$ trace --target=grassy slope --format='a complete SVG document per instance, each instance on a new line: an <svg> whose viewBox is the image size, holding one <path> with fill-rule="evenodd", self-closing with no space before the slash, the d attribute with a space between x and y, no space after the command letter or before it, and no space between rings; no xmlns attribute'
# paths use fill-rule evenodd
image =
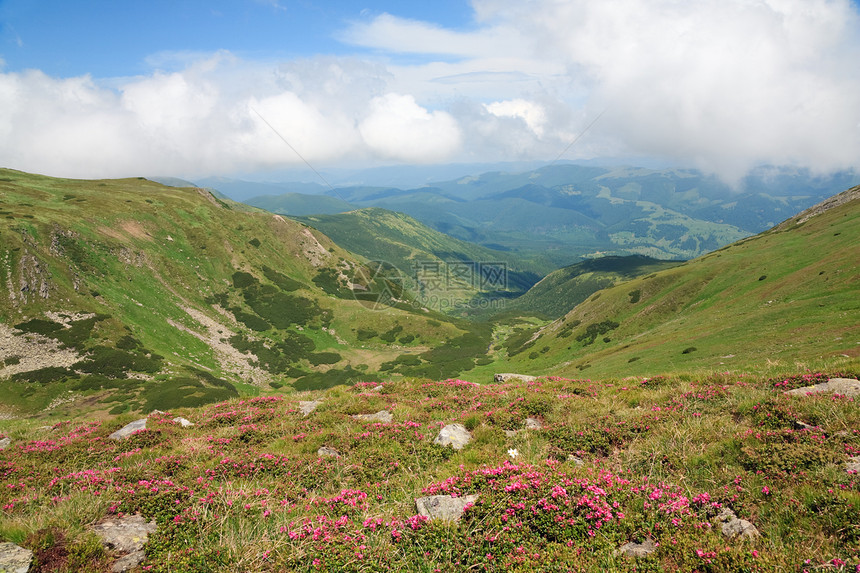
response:
<svg viewBox="0 0 860 573"><path fill-rule="evenodd" d="M787 397L782 391L823 379L812 375L770 379L745 374L634 379L542 380L530 384L480 385L462 381L432 382L417 380L343 387L305 395L238 400L151 416L144 431L121 443L106 437L133 417L125 416L101 422L64 423L38 428L39 422L0 421L0 435L10 437L10 447L0 453L0 538L34 549L45 571L108 571L115 557L101 548L88 527L116 513L139 513L157 522L159 530L149 538L144 567L153 573L311 571L633 571L794 571L845 564L845 572L860 564L860 533L855 516L860 499L860 479L844 470L850 455L860 454L860 413L852 399L830 397ZM458 523L427 522L416 515L415 497L450 493L480 495ZM762 536L752 541L724 539L715 515L727 507L756 527ZM459 453L431 443L441 426L455 421L471 428L474 440ZM617 554L620 545L651 538L658 550L637 561ZM350 417L386 409L394 414L391 423L361 422ZM304 418L298 410L299 400L322 399L317 411ZM538 417L544 428L505 434L523 427L526 417ZM336 449L341 457L319 457L316 451L323 445ZM185 430L170 419L179 414L196 424ZM817 427L810 430L795 430L795 419Z"/></svg>
<svg viewBox="0 0 860 573"><path fill-rule="evenodd" d="M596 292L620 282L630 280L638 276L645 275L678 265L681 262L669 261L661 261L642 256L635 255L624 257L612 256L588 260L560 269L549 274L531 288L526 294L506 304L506 310L536 312L552 318L559 318Z"/></svg>
<svg viewBox="0 0 860 573"><path fill-rule="evenodd" d="M464 332L440 317L389 309L374 313L337 284L338 273L358 272L362 264L321 234L277 215L240 211L200 190L165 187L142 179L87 181L57 179L4 170L0 175L0 326L7 328L33 320L48 320L47 311L73 316L72 326L88 326L76 313L98 313L94 325L69 344L83 359L100 348L116 361L153 357L157 364L146 363L145 384L128 380L141 377L138 366L115 376L127 382L104 382L113 388L78 393L80 381L51 384L64 378L64 372L45 371L44 383L16 381L8 372L19 371L31 360L2 349L0 376L6 404L25 412L40 411L72 389L72 407L105 408L99 397L137 409L153 402L144 397L178 377L193 377L203 385L196 397L203 399L214 392L205 372L246 392L257 392L266 381L286 382L301 373L353 367L370 368L364 347L373 347L377 361L394 358L405 352L422 352ZM337 362L314 367L307 352L294 360L292 373L283 365L249 369L258 362L253 354L229 359L213 348L218 342L235 348L234 333L270 346L289 339L312 340L313 352L325 352ZM260 311L271 324L303 310L311 311L287 324L254 331L248 325L260 325ZM413 336L408 344L382 340L378 336L396 327L399 337ZM214 301L245 314L239 323L213 307ZM247 272L253 283L249 288L238 288L235 272ZM54 353L46 346L41 366L69 366L52 362ZM271 282L279 273L288 283L286 292ZM122 354L116 346L125 336L130 352ZM63 405L50 413L60 415L69 409ZM73 329L67 327L58 331L69 337ZM255 378L258 387L245 384Z"/></svg>
<svg viewBox="0 0 860 573"><path fill-rule="evenodd" d="M467 302L479 295L494 297L525 292L538 278L536 271L515 256L456 239L434 230L404 214L376 208L367 208L336 215L316 215L298 219L327 234L338 244L370 259L385 261L400 270L403 282L420 293L419 299L430 308L445 310L444 303L450 306ZM451 280L455 271L454 262L486 264L494 268L507 268L507 280L503 282L491 282L482 286L476 272L468 272L462 281ZM425 286L422 291L416 283L416 278L422 278ZM462 267L469 271L472 267Z"/></svg>
<svg viewBox="0 0 860 573"><path fill-rule="evenodd" d="M775 362L807 361L832 356L858 357L860 337L857 318L860 311L858 256L860 249L860 199L856 199L820 214L801 224L789 223L677 267L601 291L560 320L546 327L526 350L517 355L515 362L522 368L568 375L587 367L589 375L643 374L691 368L745 368ZM596 336L586 335L589 326Z"/></svg>

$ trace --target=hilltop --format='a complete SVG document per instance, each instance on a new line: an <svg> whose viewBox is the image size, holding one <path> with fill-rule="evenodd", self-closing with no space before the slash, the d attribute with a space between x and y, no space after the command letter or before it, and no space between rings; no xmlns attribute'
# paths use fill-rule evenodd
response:
<svg viewBox="0 0 860 573"><path fill-rule="evenodd" d="M757 368L767 364L802 364L835 358L857 359L860 354L860 298L857 293L860 276L860 195L857 186L765 232L686 263L600 291L561 318L533 333L525 331L508 347L512 366L567 376L587 371L589 375L644 375L680 369L734 369Z"/></svg>
<svg viewBox="0 0 860 573"><path fill-rule="evenodd" d="M327 386L372 377L382 363L405 355L413 365L423 364L422 354L462 345L462 337L474 330L470 324L455 323L411 300L398 283L387 279L385 271L338 247L326 236L298 222L218 198L204 189L167 187L144 179L89 181L58 179L6 170L0 171L0 338L0 380L6 412L60 414L78 409L118 412L210 402L241 394L256 394L288 384L301 388ZM446 367L442 358L433 368L449 375L469 368L456 351L448 360L458 360L456 367Z"/></svg>

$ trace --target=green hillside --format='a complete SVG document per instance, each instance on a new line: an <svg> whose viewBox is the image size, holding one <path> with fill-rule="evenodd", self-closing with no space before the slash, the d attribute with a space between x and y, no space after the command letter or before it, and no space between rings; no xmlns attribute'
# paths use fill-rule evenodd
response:
<svg viewBox="0 0 860 573"><path fill-rule="evenodd" d="M765 233L736 243L687 263L600 291L559 320L542 328L533 338L523 331L507 349L513 364L519 368L562 375L643 375L680 369L734 369L820 360L829 357L858 357L860 347L860 186L838 195L829 205L800 215Z"/></svg>
<svg viewBox="0 0 860 573"><path fill-rule="evenodd" d="M459 349L440 359L433 369L447 376L468 369L480 343L462 349L462 337L474 329L466 323L454 323L421 307L374 265L369 266L331 242L326 236L294 221L215 198L203 189L166 187L143 179L91 181L57 179L2 169L0 176L0 386L4 408L22 413L44 410L58 415L76 408L117 412L196 404L288 385L300 388L324 387L372 377L382 363L404 356L417 366L426 352L444 352L450 342Z"/></svg>
<svg viewBox="0 0 860 573"><path fill-rule="evenodd" d="M474 311L497 307L497 301L524 293L540 278L537 268L513 254L494 250L456 239L426 226L407 215L378 208L365 208L341 214L301 217L297 219L321 231L342 247L370 259L384 262L398 269L401 281L423 306L446 312L467 315Z"/></svg>
<svg viewBox="0 0 860 573"><path fill-rule="evenodd" d="M522 296L506 303L506 310L510 312L532 312L554 319L562 316L596 292L618 283L679 265L681 261L663 261L639 255L629 256L610 256L587 260L555 271L545 277Z"/></svg>

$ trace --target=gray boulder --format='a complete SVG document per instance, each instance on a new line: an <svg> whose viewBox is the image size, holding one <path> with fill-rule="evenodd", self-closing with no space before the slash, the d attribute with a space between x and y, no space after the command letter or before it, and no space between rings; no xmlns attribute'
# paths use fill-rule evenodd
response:
<svg viewBox="0 0 860 573"><path fill-rule="evenodd" d="M417 509L420 515L426 516L431 519L438 519L450 521L457 521L462 516L465 506L470 503L474 503L480 497L476 494L459 497L455 497L448 495L438 495L419 498L415 500Z"/></svg>
<svg viewBox="0 0 860 573"><path fill-rule="evenodd" d="M3 450L7 448L11 443L11 439L7 437L3 437L5 438L0 439L0 450Z"/></svg>
<svg viewBox="0 0 860 573"><path fill-rule="evenodd" d="M117 518L106 519L92 527L93 530L105 546L120 554L120 558L115 563L112 569L115 573L120 573L137 567L145 558L144 546L148 540L148 535L155 532L157 528L155 521L148 522L140 515L130 515Z"/></svg>
<svg viewBox="0 0 860 573"><path fill-rule="evenodd" d="M843 378L833 378L826 382L810 386L793 389L784 393L788 395L798 395L803 396L810 393L823 393L840 394L851 397L860 396L860 381L855 379Z"/></svg>
<svg viewBox="0 0 860 573"><path fill-rule="evenodd" d="M618 551L621 555L632 557L644 557L652 553L656 550L655 542L649 538L641 543L633 542L629 542L620 547Z"/></svg>
<svg viewBox="0 0 860 573"><path fill-rule="evenodd" d="M328 446L322 446L317 450L317 455L321 457L334 457L336 458L340 457L339 452L335 449Z"/></svg>
<svg viewBox="0 0 860 573"><path fill-rule="evenodd" d="M722 512L717 516L717 520L722 524L721 531L724 536L730 539L740 538L745 539L752 539L758 537L759 533L756 527L750 522L743 519L739 519L733 511L725 507Z"/></svg>
<svg viewBox="0 0 860 573"><path fill-rule="evenodd" d="M376 421L384 423L390 423L393 419L392 413L386 410L382 410L373 414L358 414L350 416L354 419L361 421Z"/></svg>
<svg viewBox="0 0 860 573"><path fill-rule="evenodd" d="M525 428L531 430L539 430L543 427L541 422L536 418L530 417L525 419Z"/></svg>
<svg viewBox="0 0 860 573"><path fill-rule="evenodd" d="M194 426L194 423L182 417L177 417L172 419L172 421L178 423L182 428Z"/></svg>
<svg viewBox="0 0 860 573"><path fill-rule="evenodd" d="M513 380L519 380L523 382L529 382L533 381L537 378L534 376L525 375L513 373L498 373L494 375L494 381L500 383L504 383Z"/></svg>
<svg viewBox="0 0 860 573"><path fill-rule="evenodd" d="M33 557L33 552L10 542L0 543L0 572L7 573L27 573L31 565Z"/></svg>
<svg viewBox="0 0 860 573"><path fill-rule="evenodd" d="M143 418L130 423L109 435L109 439L121 440L126 438L135 432L141 430L146 429L147 418Z"/></svg>
<svg viewBox="0 0 860 573"><path fill-rule="evenodd" d="M846 472L855 472L860 473L860 456L851 457L849 462L846 462L845 466Z"/></svg>
<svg viewBox="0 0 860 573"><path fill-rule="evenodd" d="M450 445L456 450L460 450L473 439L470 433L462 424L451 424L442 428L433 443L445 446Z"/></svg>
<svg viewBox="0 0 860 573"><path fill-rule="evenodd" d="M299 408L303 415L303 416L307 416L311 413L318 407L322 400L315 400L311 401L299 401Z"/></svg>

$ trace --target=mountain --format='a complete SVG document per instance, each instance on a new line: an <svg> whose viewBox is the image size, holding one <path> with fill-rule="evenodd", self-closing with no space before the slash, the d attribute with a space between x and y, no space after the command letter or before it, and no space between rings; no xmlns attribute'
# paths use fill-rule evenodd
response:
<svg viewBox="0 0 860 573"><path fill-rule="evenodd" d="M320 185L310 193L323 192L352 206L382 208L408 214L423 223L452 237L520 255L547 272L585 258L609 255L643 255L661 259L690 259L761 231L835 193L858 183L860 176L850 171L822 178L801 170L759 168L733 188L716 178L694 170L615 167L569 164L557 164L523 172L488 172L447 181L435 181L421 188L403 189L390 187L344 186L327 190ZM287 212L296 199L285 197L282 208L278 200L255 197L246 202L270 210ZM314 209L312 198L307 209Z"/></svg>
<svg viewBox="0 0 860 573"><path fill-rule="evenodd" d="M434 370L447 377L468 369L487 348L489 331L430 311L414 301L381 265L370 264L337 246L325 235L300 223L217 198L204 189L168 187L143 179L89 181L58 179L2 169L0 176L0 381L4 407L19 413L48 412L57 416L78 409L120 412L205 403L285 385L306 389L372 378L382 363L398 359L417 367L432 361Z"/></svg>
<svg viewBox="0 0 860 573"><path fill-rule="evenodd" d="M637 375L682 369L737 369L784 363L816 363L831 357L860 357L860 236L860 187L854 187L788 220L770 230L681 265L599 291L563 317L531 334L524 328L512 339L507 351L515 367L562 375L578 374L588 368L588 375Z"/></svg>
<svg viewBox="0 0 860 573"><path fill-rule="evenodd" d="M318 214L334 214L354 210L355 206L339 198L322 195L311 195L300 193L288 193L280 195L267 195L250 198L246 202L251 205L274 213L291 216L298 216Z"/></svg>
<svg viewBox="0 0 860 573"><path fill-rule="evenodd" d="M682 261L663 261L638 255L610 256L588 260L556 270L545 277L523 295L506 303L505 310L511 312L534 312L554 319L562 316L596 292L622 282L682 264Z"/></svg>
<svg viewBox="0 0 860 573"><path fill-rule="evenodd" d="M505 299L525 293L540 277L539 268L505 252L498 251L456 239L426 226L404 214L377 208L366 208L340 214L297 217L300 221L323 232L338 244L369 259L380 261L397 269L401 282L407 290L414 292L418 301L424 306L438 310L466 314L473 310L493 306L493 299Z"/></svg>

